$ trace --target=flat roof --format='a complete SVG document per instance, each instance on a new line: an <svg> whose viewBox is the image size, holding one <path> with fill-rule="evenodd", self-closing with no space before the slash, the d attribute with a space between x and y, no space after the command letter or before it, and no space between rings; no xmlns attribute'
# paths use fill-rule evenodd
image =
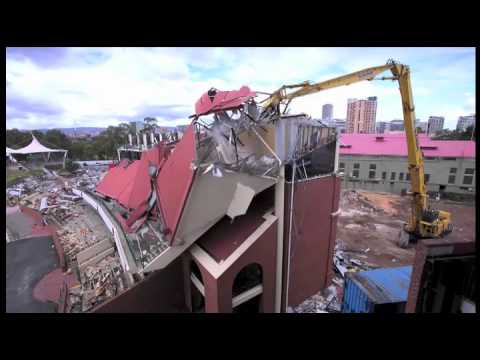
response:
<svg viewBox="0 0 480 360"><path fill-rule="evenodd" d="M341 146L339 150L341 155L355 155L398 156L407 157L407 143L405 133L391 134L393 133L379 134L356 134L341 134L340 139ZM424 147L422 151L425 157L446 157L475 158L475 141L445 140L435 140L431 139L425 134L418 134L419 146Z"/></svg>

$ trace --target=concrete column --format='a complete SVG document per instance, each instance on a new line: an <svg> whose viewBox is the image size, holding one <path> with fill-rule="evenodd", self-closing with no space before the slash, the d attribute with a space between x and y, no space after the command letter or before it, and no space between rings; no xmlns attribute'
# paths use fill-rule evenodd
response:
<svg viewBox="0 0 480 360"><path fill-rule="evenodd" d="M140 149L141 145L140 138L140 134L137 132L136 136L137 138L137 145L136 143L137 147L139 147Z"/></svg>
<svg viewBox="0 0 480 360"><path fill-rule="evenodd" d="M143 143L144 149L147 149L148 145L147 147L148 144L147 143L147 134L145 133L143 133Z"/></svg>
<svg viewBox="0 0 480 360"><path fill-rule="evenodd" d="M336 145L335 152L334 169L334 173L336 173L338 172L339 156L339 149L340 137L338 133L336 136Z"/></svg>
<svg viewBox="0 0 480 360"><path fill-rule="evenodd" d="M150 134L151 144L153 145L155 143L155 139L154 134L152 131Z"/></svg>
<svg viewBox="0 0 480 360"><path fill-rule="evenodd" d="M282 290L283 258L284 236L284 205L285 175L285 167L283 164L280 168L279 177L275 187L275 215L277 218L277 241L276 258L275 291L275 312L278 313L282 312L281 305Z"/></svg>
<svg viewBox="0 0 480 360"><path fill-rule="evenodd" d="M128 134L129 144L131 147L133 145L133 141L132 136L131 134Z"/></svg>

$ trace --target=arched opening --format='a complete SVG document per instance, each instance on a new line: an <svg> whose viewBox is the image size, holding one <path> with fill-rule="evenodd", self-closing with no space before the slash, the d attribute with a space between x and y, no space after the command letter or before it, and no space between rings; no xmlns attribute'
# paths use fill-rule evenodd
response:
<svg viewBox="0 0 480 360"><path fill-rule="evenodd" d="M262 267L255 262L244 267L235 277L232 288L232 312L237 313L256 313L260 312L263 288L263 274Z"/></svg>
<svg viewBox="0 0 480 360"><path fill-rule="evenodd" d="M190 276L191 298L192 313L201 313L205 312L205 305L204 288L202 275L200 270L196 262L192 260L190 263Z"/></svg>

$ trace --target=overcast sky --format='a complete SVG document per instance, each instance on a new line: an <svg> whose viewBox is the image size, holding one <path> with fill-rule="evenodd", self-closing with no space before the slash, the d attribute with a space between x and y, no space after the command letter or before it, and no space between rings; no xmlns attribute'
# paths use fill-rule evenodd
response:
<svg viewBox="0 0 480 360"><path fill-rule="evenodd" d="M156 117L161 125L174 125L188 123L187 117L194 113L194 103L206 91L212 87L222 90L233 90L247 84L252 90L271 92L282 85L309 80L315 82L324 80L368 67L381 65L391 58L410 65L417 119L427 120L430 115L446 116L446 127L455 128L458 116L475 113L475 48L386 48L377 48L7 48L6 63L6 128L30 129L85 126L104 127L126 121L141 120L147 116ZM291 105L292 112L305 112L316 118L321 118L321 106L326 103L333 103L334 118L346 118L347 98L378 96L377 121L398 119L402 117L399 92L396 83L376 81L359 83L330 90L294 100Z"/></svg>

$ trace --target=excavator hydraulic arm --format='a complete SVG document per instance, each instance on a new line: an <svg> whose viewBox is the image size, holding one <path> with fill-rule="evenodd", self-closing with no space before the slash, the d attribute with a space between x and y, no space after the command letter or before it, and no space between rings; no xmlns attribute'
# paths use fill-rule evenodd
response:
<svg viewBox="0 0 480 360"><path fill-rule="evenodd" d="M389 60L385 65L369 68L322 82L312 84L308 82L282 86L262 102L265 112L275 111L280 113L280 104L287 106L293 99L325 90L366 80L387 80L398 81L401 97L404 123L407 142L408 158L408 170L410 174L412 195L412 206L410 219L401 232L400 245L405 246L419 238L441 237L452 231L450 212L433 210L429 208L427 194L424 179L424 168L422 152L420 148L415 129L415 112L410 77L410 70L408 66ZM379 74L390 69L393 76L377 78Z"/></svg>

